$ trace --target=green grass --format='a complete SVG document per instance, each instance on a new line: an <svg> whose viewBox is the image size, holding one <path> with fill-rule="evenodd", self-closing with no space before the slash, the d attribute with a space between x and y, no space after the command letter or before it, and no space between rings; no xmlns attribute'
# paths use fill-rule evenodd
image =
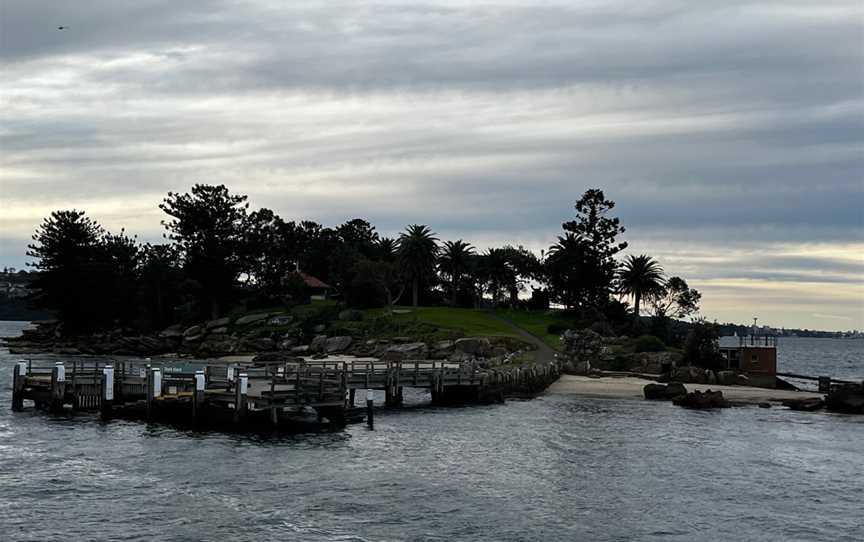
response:
<svg viewBox="0 0 864 542"><path fill-rule="evenodd" d="M513 310L497 310L496 314L544 341L546 344L555 349L560 349L560 336L557 334L551 334L547 332L548 325L557 324L565 326L572 326L573 322L565 318L558 311L543 311L537 310L533 311Z"/></svg>
<svg viewBox="0 0 864 542"><path fill-rule="evenodd" d="M416 322L441 328L461 331L465 336L501 336L518 337L517 333L504 323L494 318L486 312L481 310L443 307L394 307L398 311L409 311L411 312L393 314L392 318L397 322L403 323ZM387 313L386 309L376 309L370 312L372 316L381 316Z"/></svg>

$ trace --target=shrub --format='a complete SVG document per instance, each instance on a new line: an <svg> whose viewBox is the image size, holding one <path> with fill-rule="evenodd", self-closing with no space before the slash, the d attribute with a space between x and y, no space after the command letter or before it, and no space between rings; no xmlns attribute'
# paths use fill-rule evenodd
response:
<svg viewBox="0 0 864 542"><path fill-rule="evenodd" d="M553 323L548 325L547 329L547 333L553 335L559 335L563 334L566 330L570 328L570 327L564 324L557 323Z"/></svg>
<svg viewBox="0 0 864 542"><path fill-rule="evenodd" d="M651 335L643 335L634 340L634 352L638 353L651 352L662 352L666 350L666 347L662 340L655 336Z"/></svg>

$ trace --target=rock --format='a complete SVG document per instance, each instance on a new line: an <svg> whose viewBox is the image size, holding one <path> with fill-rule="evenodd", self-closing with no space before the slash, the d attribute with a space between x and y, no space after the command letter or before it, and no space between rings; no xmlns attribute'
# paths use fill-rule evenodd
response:
<svg viewBox="0 0 864 542"><path fill-rule="evenodd" d="M200 334L198 335L184 336L183 341L185 343L192 343L197 342L203 339L204 335Z"/></svg>
<svg viewBox="0 0 864 542"><path fill-rule="evenodd" d="M383 359L388 360L421 359L425 359L427 356L427 347L425 343L419 342L399 344L389 346L384 353Z"/></svg>
<svg viewBox="0 0 864 542"><path fill-rule="evenodd" d="M468 361L472 359L472 355L460 351L456 351L449 354L446 358L448 361L455 362L460 362Z"/></svg>
<svg viewBox="0 0 864 542"><path fill-rule="evenodd" d="M492 349L491 353L491 357L498 357L502 358L507 356L510 352L505 348L501 346L497 346Z"/></svg>
<svg viewBox="0 0 864 542"><path fill-rule="evenodd" d="M400 337L394 337L392 338L392 342L397 344L402 343L410 343L412 338L408 337L398 336Z"/></svg>
<svg viewBox="0 0 864 542"><path fill-rule="evenodd" d="M273 326L281 326L291 324L295 318L291 315L278 315L272 317L267 320L267 324Z"/></svg>
<svg viewBox="0 0 864 542"><path fill-rule="evenodd" d="M326 335L318 335L314 337L309 346L309 351L312 353L319 353L323 352L327 339Z"/></svg>
<svg viewBox="0 0 864 542"><path fill-rule="evenodd" d="M195 325L188 328L183 332L183 336L186 337L194 336L198 336L202 334L204 330L202 326L198 325Z"/></svg>
<svg viewBox="0 0 864 542"><path fill-rule="evenodd" d="M737 374L733 371L717 371L716 376L717 384L720 385L731 386L736 384L737 378Z"/></svg>
<svg viewBox="0 0 864 542"><path fill-rule="evenodd" d="M295 346L290 349L291 354L296 355L304 355L308 353L309 353L309 346L307 345L298 345L300 346Z"/></svg>
<svg viewBox="0 0 864 542"><path fill-rule="evenodd" d="M178 338L183 336L183 325L177 324L169 327L160 332L159 336L163 338Z"/></svg>
<svg viewBox="0 0 864 542"><path fill-rule="evenodd" d="M364 318L364 314L362 311L355 309L347 309L340 312L339 311L338 318L341 321L362 321Z"/></svg>
<svg viewBox="0 0 864 542"><path fill-rule="evenodd" d="M825 406L825 401L821 398L805 398L801 399L784 399L781 404L793 410L800 411L813 411L821 409Z"/></svg>
<svg viewBox="0 0 864 542"><path fill-rule="evenodd" d="M214 328L211 330L211 334L215 334L220 335L225 334L229 331L227 327L217 327L219 328Z"/></svg>
<svg viewBox="0 0 864 542"><path fill-rule="evenodd" d="M673 400L673 404L687 408L700 409L727 408L731 406L729 402L724 398L721 391L713 391L709 389L704 392L698 391L692 392Z"/></svg>
<svg viewBox="0 0 864 542"><path fill-rule="evenodd" d="M352 342L352 337L348 336L337 336L335 337L331 337L326 340L323 348L325 353L335 353L342 352L348 349Z"/></svg>
<svg viewBox="0 0 864 542"><path fill-rule="evenodd" d="M578 361L569 360L564 363L563 370L566 374L583 375L587 374L591 372L592 368L590 360Z"/></svg>
<svg viewBox="0 0 864 542"><path fill-rule="evenodd" d="M208 321L206 324L206 328L209 329L228 326L231 322L231 317L226 317Z"/></svg>
<svg viewBox="0 0 864 542"><path fill-rule="evenodd" d="M586 329L580 330L574 330L570 329L565 331L561 336L561 341L565 358L575 363L588 361L596 363L604 349L604 345L603 338L597 333L591 330Z"/></svg>
<svg viewBox="0 0 864 542"><path fill-rule="evenodd" d="M266 337L261 337L263 338L247 339L243 340L242 345L243 349L251 351L270 351L275 349L275 342L273 339Z"/></svg>
<svg viewBox="0 0 864 542"><path fill-rule="evenodd" d="M643 389L645 399L652 400L674 400L683 397L687 395L687 390L685 386L678 382L674 382L667 385L651 383L647 384Z"/></svg>
<svg viewBox="0 0 864 542"><path fill-rule="evenodd" d="M454 348L465 353L478 357L487 357L491 352L492 348L489 339L482 337L471 337L469 338L462 338L455 341Z"/></svg>
<svg viewBox="0 0 864 542"><path fill-rule="evenodd" d="M736 374L736 385L745 386L749 386L750 384L750 380L746 375L742 374L738 374L737 376Z"/></svg>
<svg viewBox="0 0 864 542"><path fill-rule="evenodd" d="M236 320L235 325L246 325L262 321L268 318L269 314L267 313L257 313L253 314L246 315Z"/></svg>
<svg viewBox="0 0 864 542"><path fill-rule="evenodd" d="M318 324L313 327L312 330L313 333L322 333L326 330L326 326L323 324Z"/></svg>
<svg viewBox="0 0 864 542"><path fill-rule="evenodd" d="M758 404L759 408L769 409L773 407L772 406L771 403L765 402L761 402Z"/></svg>
<svg viewBox="0 0 864 542"><path fill-rule="evenodd" d="M832 411L856 414L864 414L864 383L860 386L849 386L837 389L828 394L826 398L826 405L828 409Z"/></svg>
<svg viewBox="0 0 864 542"><path fill-rule="evenodd" d="M297 339L293 337L285 337L279 341L278 346L278 350L288 350L294 347L297 343Z"/></svg>
<svg viewBox="0 0 864 542"><path fill-rule="evenodd" d="M274 362L285 361L287 357L284 352L265 352L256 355L252 358L252 362Z"/></svg>
<svg viewBox="0 0 864 542"><path fill-rule="evenodd" d="M450 340L441 340L443 341L438 341L433 345L433 349L438 351L442 351L451 350L454 345L454 341Z"/></svg>
<svg viewBox="0 0 864 542"><path fill-rule="evenodd" d="M716 385L717 381L716 376L714 372L710 370L706 370L705 374L706 378L706 383L710 385Z"/></svg>

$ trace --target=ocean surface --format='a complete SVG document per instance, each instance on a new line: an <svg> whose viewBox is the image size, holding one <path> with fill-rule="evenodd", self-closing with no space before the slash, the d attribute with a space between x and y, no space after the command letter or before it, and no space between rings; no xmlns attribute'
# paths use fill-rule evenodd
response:
<svg viewBox="0 0 864 542"><path fill-rule="evenodd" d="M663 403L553 395L499 405L458 408L424 407L422 395L410 395L414 408L377 412L375 432L356 424L340 432L262 437L182 431L165 426L123 421L103 423L91 415L69 417L9 411L12 355L0 348L0 541L106 540L493 541L859 541L864 539L864 417L743 407L712 412L689 411ZM783 370L805 371L809 350L853 376L860 375L864 342L836 347L853 355L825 356L829 343L794 338L782 343ZM15 335L24 324L0 322L0 334ZM795 356L791 341L803 341Z"/></svg>

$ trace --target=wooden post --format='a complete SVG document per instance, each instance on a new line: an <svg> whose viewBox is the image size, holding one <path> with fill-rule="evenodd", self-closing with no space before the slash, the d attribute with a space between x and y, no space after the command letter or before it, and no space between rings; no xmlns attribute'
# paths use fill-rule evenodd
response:
<svg viewBox="0 0 864 542"><path fill-rule="evenodd" d="M161 369L148 366L146 371L147 381L147 417L148 421L152 420L155 414L156 407L155 402L156 398L160 397L162 392L161 385Z"/></svg>
<svg viewBox="0 0 864 542"><path fill-rule="evenodd" d="M23 409L23 392L26 384L27 374L27 362L23 361L19 361L15 365L13 369L12 398L12 411L19 411Z"/></svg>
<svg viewBox="0 0 864 542"><path fill-rule="evenodd" d="M374 430L374 414L373 407L374 397L374 393L372 389L367 389L366 402L367 412L367 423L370 430Z"/></svg>
<svg viewBox="0 0 864 542"><path fill-rule="evenodd" d="M271 375L270 398L270 419L271 423L274 427L278 426L278 414L277 409L274 402L275 400L276 374L276 370L274 366L272 377Z"/></svg>
<svg viewBox="0 0 864 542"><path fill-rule="evenodd" d="M51 396L49 404L49 410L52 412L58 412L62 410L63 406L63 401L65 393L65 367L63 362L56 362L54 368L52 369L51 386Z"/></svg>
<svg viewBox="0 0 864 542"><path fill-rule="evenodd" d="M353 408L355 404L356 390L352 388L349 392L349 406Z"/></svg>
<svg viewBox="0 0 864 542"><path fill-rule="evenodd" d="M245 373L240 373L237 378L237 381L235 389L235 400L234 423L239 425L245 417L247 408L248 382L248 375Z"/></svg>
<svg viewBox="0 0 864 542"><path fill-rule="evenodd" d="M192 398L192 412L193 424L197 426L200 418L204 400L204 392L206 385L206 377L203 370L196 370L194 377L194 388Z"/></svg>
<svg viewBox="0 0 864 542"><path fill-rule="evenodd" d="M101 384L100 412L103 419L109 419L114 400L114 369L112 365L107 365L102 369Z"/></svg>
<svg viewBox="0 0 864 542"><path fill-rule="evenodd" d="M818 379L818 389L819 393L830 393L831 389L831 380L830 376L819 376Z"/></svg>

